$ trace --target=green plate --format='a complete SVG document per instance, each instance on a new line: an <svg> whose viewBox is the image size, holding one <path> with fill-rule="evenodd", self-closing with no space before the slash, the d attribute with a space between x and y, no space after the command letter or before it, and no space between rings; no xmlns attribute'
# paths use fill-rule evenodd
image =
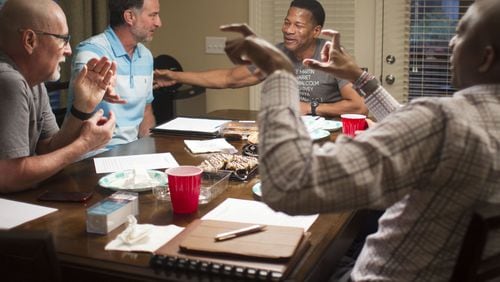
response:
<svg viewBox="0 0 500 282"><path fill-rule="evenodd" d="M329 131L335 131L342 128L342 122L338 121L330 120L321 120L323 121L319 121L319 123L318 127L321 129Z"/></svg>
<svg viewBox="0 0 500 282"><path fill-rule="evenodd" d="M326 130L322 129L317 129L310 132L309 133L312 140L313 138L313 141L318 141L323 139L331 137L330 136L330 132Z"/></svg>
<svg viewBox="0 0 500 282"><path fill-rule="evenodd" d="M152 185L146 184L145 186L137 185L130 187L130 185L125 185L127 179L133 178L133 170L126 170L109 174L103 177L99 180L98 184L102 187L110 189L117 191L130 191L137 192L148 191L152 189ZM165 186L168 181L165 173L159 171L153 170L147 170L149 177L158 183L158 185Z"/></svg>
<svg viewBox="0 0 500 282"><path fill-rule="evenodd" d="M261 182L257 182L257 183L253 185L252 190L252 191L254 195L257 199L261 199L262 195L261 188Z"/></svg>

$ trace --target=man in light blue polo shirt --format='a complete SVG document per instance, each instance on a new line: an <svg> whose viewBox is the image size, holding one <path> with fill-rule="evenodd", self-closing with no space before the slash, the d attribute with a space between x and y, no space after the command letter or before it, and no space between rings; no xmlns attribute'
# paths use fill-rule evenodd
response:
<svg viewBox="0 0 500 282"><path fill-rule="evenodd" d="M90 58L106 56L117 63L117 75L115 87L115 91L124 101L120 103L111 103L103 101L96 107L104 109L106 115L112 110L116 115L116 128L112 139L107 147L128 143L149 134L149 129L155 125L155 121L151 103L153 99L152 85L153 73L153 57L151 53L142 43L151 41L155 30L161 26L161 21L159 15L159 0L138 0L134 1L115 0L109 1L110 25L105 31L82 42L78 45L72 63L72 81L83 66ZM68 101L69 106L72 102L73 94L70 90Z"/></svg>

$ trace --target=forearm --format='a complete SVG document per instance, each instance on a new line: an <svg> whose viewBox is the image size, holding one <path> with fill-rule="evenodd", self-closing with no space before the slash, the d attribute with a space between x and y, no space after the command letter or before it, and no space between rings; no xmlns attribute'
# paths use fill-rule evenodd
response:
<svg viewBox="0 0 500 282"><path fill-rule="evenodd" d="M46 154L52 152L69 144L73 142L80 134L81 129L83 121L76 118L71 114L68 114L65 119L62 126L58 133L51 138L43 142L40 142L37 148L37 152L40 154Z"/></svg>
<svg viewBox="0 0 500 282"><path fill-rule="evenodd" d="M388 115L402 106L399 102L395 99L380 85L377 89L365 98L365 102L368 109L375 119L379 122L383 120Z"/></svg>
<svg viewBox="0 0 500 282"><path fill-rule="evenodd" d="M150 129L154 127L156 125L156 121L153 112L151 104L147 104L145 109L143 121L141 123L139 127L139 131L138 136L140 138L150 135Z"/></svg>
<svg viewBox="0 0 500 282"><path fill-rule="evenodd" d="M333 103L320 103L316 110L317 115L327 117L337 117L343 114L349 113L350 114L367 114L368 111L366 106L365 106L361 97L359 99L353 100L346 100L346 99Z"/></svg>
<svg viewBox="0 0 500 282"><path fill-rule="evenodd" d="M253 85L261 81L255 76L244 66L239 66L231 69L224 69L212 70L201 72L176 72L172 75L172 79L181 83L200 86L208 88L220 89L231 88L238 88Z"/></svg>
<svg viewBox="0 0 500 282"><path fill-rule="evenodd" d="M3 173L0 176L0 193L8 193L27 189L55 174L61 169L75 161L88 150L81 141L77 140L76 141L65 147L47 154L38 155L34 156L7 160L0 160L0 168Z"/></svg>

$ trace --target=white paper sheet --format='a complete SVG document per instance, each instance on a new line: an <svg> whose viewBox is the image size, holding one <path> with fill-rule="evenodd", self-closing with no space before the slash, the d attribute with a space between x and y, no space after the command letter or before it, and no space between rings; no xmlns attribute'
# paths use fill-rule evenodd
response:
<svg viewBox="0 0 500 282"><path fill-rule="evenodd" d="M228 198L223 202L204 216L202 219L220 220L225 221L250 223L272 225L298 227L302 227L306 232L317 218L319 214L306 216L291 216L281 212L277 212L273 210L264 203L256 201Z"/></svg>
<svg viewBox="0 0 500 282"><path fill-rule="evenodd" d="M151 154L133 155L126 156L108 157L94 158L94 162L96 173L107 173L133 169L155 169L177 167L179 165L171 153L159 153L155 154Z"/></svg>
<svg viewBox="0 0 500 282"><path fill-rule="evenodd" d="M43 216L53 212L57 211L57 209L36 205L15 201L0 198L0 229L9 229Z"/></svg>
<svg viewBox="0 0 500 282"><path fill-rule="evenodd" d="M155 128L156 129L166 130L183 131L197 132L204 133L216 133L222 125L231 121L229 120L210 119L196 118L192 118L178 117Z"/></svg>
<svg viewBox="0 0 500 282"><path fill-rule="evenodd" d="M184 140L185 144L191 152L195 154L204 153L219 152L223 152L231 154L238 153L237 149L223 138L214 138L216 139L202 140Z"/></svg>

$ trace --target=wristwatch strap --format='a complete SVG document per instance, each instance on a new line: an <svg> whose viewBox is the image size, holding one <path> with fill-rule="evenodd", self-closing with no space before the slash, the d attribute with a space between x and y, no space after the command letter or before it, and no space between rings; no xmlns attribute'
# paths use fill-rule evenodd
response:
<svg viewBox="0 0 500 282"><path fill-rule="evenodd" d="M74 107L73 105L70 110L71 114L78 119L82 120L83 121L88 120L91 116L92 118L93 113L86 113L82 112Z"/></svg>

